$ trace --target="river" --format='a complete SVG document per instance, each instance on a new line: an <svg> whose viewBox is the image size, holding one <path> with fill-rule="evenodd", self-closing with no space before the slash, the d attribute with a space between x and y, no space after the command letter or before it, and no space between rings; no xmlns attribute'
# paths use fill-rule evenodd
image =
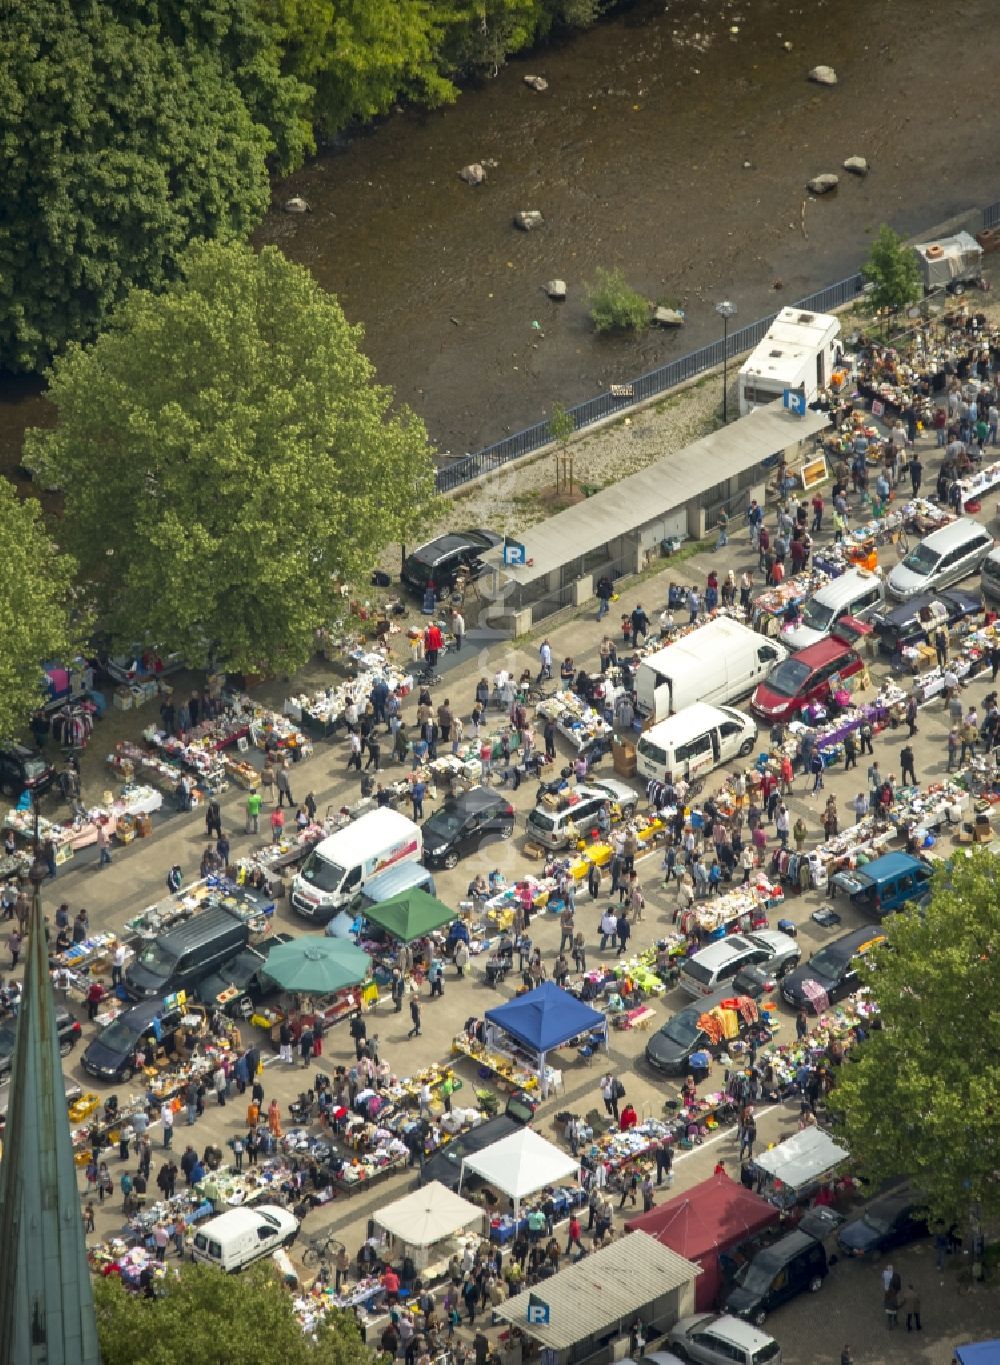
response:
<svg viewBox="0 0 1000 1365"><path fill-rule="evenodd" d="M555 402L574 403L719 335L714 303L727 295L739 305L735 327L855 271L881 221L908 233L1000 196L994 153L1000 128L993 56L1000 23L996 0L816 0L799 6L783 0L642 0L588 32L517 60L444 111L405 110L318 159L275 188L275 204L301 193L313 211L295 217L275 208L256 235L308 267L365 329L365 344L382 380L423 417L441 450L460 454L543 417ZM682 306L688 321L679 332L650 331L637 338L596 337L588 320L584 286L599 266L618 266L648 297ZM8 469L15 463L23 426L44 416L44 403L23 383L0 397L0 459ZM829 170L842 175L837 192L804 205L806 179ZM470 188L456 174L469 162L489 162L486 184ZM539 209L546 222L529 235L511 225L519 209ZM869 158L872 173L863 180L840 171L842 160L854 154ZM835 88L808 82L807 71L821 62L837 69ZM551 303L542 286L555 275L568 281L567 302ZM525 74L543 74L550 88L537 94L524 83Z"/></svg>

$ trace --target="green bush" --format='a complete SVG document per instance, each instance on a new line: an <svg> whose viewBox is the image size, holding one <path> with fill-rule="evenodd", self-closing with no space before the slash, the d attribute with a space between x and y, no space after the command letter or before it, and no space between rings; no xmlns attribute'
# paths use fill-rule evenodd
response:
<svg viewBox="0 0 1000 1365"><path fill-rule="evenodd" d="M620 266L609 270L598 267L596 282L587 286L587 296L590 307L590 316L598 332L620 330L641 330L649 325L650 309L648 300L627 284Z"/></svg>

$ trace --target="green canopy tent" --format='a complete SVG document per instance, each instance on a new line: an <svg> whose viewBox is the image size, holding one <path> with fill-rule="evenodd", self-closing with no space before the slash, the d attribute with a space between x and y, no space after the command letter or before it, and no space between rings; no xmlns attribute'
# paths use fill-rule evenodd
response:
<svg viewBox="0 0 1000 1365"><path fill-rule="evenodd" d="M376 904L365 910L365 918L402 942L408 943L450 923L457 917L457 913L435 897L420 889L413 889Z"/></svg>
<svg viewBox="0 0 1000 1365"><path fill-rule="evenodd" d="M329 938L299 938L276 946L268 956L266 973L281 989L317 995L326 995L365 981L372 970L369 956L350 942Z"/></svg>

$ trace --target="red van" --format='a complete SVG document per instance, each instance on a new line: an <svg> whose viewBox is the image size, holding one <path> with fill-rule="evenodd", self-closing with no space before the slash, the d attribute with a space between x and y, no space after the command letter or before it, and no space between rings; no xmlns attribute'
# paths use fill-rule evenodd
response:
<svg viewBox="0 0 1000 1365"><path fill-rule="evenodd" d="M827 704L837 682L863 671L864 663L854 646L858 638L871 632L871 626L848 616L837 622L835 630L831 635L781 661L756 688L751 697L751 710L766 722L781 722L794 719L803 708L812 703Z"/></svg>

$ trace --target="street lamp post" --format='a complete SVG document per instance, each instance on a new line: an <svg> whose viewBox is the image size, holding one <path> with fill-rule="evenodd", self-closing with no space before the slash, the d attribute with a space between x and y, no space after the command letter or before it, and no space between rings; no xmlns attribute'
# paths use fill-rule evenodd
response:
<svg viewBox="0 0 1000 1365"><path fill-rule="evenodd" d="M728 320L737 314L737 305L729 300L724 300L716 304L716 311L723 318L724 332L724 346L723 365L724 381L723 404L723 417L725 425L728 421Z"/></svg>

